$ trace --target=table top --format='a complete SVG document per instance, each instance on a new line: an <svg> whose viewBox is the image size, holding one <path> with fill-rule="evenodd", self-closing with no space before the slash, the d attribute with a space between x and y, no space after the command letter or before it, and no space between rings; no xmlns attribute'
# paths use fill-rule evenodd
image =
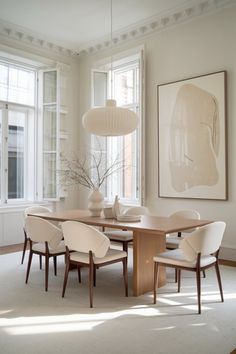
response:
<svg viewBox="0 0 236 354"><path fill-rule="evenodd" d="M28 214L34 216L40 217L47 220L52 220L60 222L67 221L77 221L85 223L89 225L96 226L112 228L120 229L124 229L135 231L155 232L161 234L166 234L175 232L182 231L206 225L213 222L209 220L181 219L176 219L168 217L150 216L149 215L141 216L141 220L136 222L130 222L118 221L115 219L107 219L103 217L92 217L87 210L72 209L74 210L68 210L56 212L40 213Z"/></svg>

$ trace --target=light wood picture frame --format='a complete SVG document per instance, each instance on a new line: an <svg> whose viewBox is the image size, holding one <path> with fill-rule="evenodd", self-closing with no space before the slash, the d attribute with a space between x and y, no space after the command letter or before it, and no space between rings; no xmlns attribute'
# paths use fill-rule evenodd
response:
<svg viewBox="0 0 236 354"><path fill-rule="evenodd" d="M159 197L174 198L189 198L206 199L227 200L227 166L226 131L226 70L177 81L158 85L158 153Z"/></svg>

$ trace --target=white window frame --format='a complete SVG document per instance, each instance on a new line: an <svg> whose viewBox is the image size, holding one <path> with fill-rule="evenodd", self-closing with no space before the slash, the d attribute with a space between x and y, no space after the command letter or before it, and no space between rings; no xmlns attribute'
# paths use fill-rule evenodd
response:
<svg viewBox="0 0 236 354"><path fill-rule="evenodd" d="M59 171L60 167L60 70L54 66L50 68L46 68L39 70L38 74L39 78L38 83L38 104L39 108L38 113L38 126L37 145L38 149L37 154L38 154L37 179L37 197L39 200L52 201L57 201L60 199L59 176L57 172L55 177L56 189L56 195L53 197L44 197L44 193L43 167L43 157L45 152L43 149L43 134L44 130L43 123L43 119L44 107L48 106L55 105L56 113L56 146L55 150L56 158L56 171ZM43 79L44 73L49 72L56 72L57 79L56 84L56 102L44 103L43 100L43 87L44 83Z"/></svg>
<svg viewBox="0 0 236 354"><path fill-rule="evenodd" d="M43 181L42 158L42 141L43 137L42 120L42 105L38 98L43 96L39 94L43 84L41 81L40 74L44 71L57 71L57 92L56 113L57 119L56 142L56 171L60 170L59 169L60 161L60 98L59 63L57 66L45 67L40 66L40 62L28 64L23 57L18 57L20 62L10 59L6 52L6 57L0 57L1 63L21 69L32 70L35 74L35 85L34 89L35 98L35 102L33 106L0 100L0 107L3 111L3 119L4 125L2 128L2 136L1 167L2 173L0 174L1 184L0 209L8 205L18 205L27 203L49 201L58 201L60 189L59 184L59 177L57 172L56 173L56 193L55 198L43 198ZM31 135L34 131L33 137L29 135L28 128L28 122L26 123L25 138L25 144L24 148L25 154L24 167L25 171L24 176L24 198L12 199L8 199L8 176L3 171L8 168L8 159L7 138L8 130L6 105L11 110L22 110L26 112L30 110L34 111L33 121L31 127ZM29 140L33 151L34 152L29 153L27 146ZM29 181L28 179L28 175L29 167L32 171ZM32 156L28 158L30 153Z"/></svg>
<svg viewBox="0 0 236 354"><path fill-rule="evenodd" d="M2 129L1 142L2 140L1 163L1 193L0 204L1 206L19 204L24 202L30 198L35 198L32 194L29 197L28 191L27 184L28 186L29 154L28 141L29 111L34 112L34 118L35 116L35 105L30 105L13 102L10 101L0 100L0 107L3 112ZM8 135L9 111L24 112L25 114L25 120L24 143L24 194L23 198L8 198L8 141L9 143ZM1 60L0 63L4 64L10 67L14 67L17 69L25 69L34 72L35 88L36 86L37 74L36 70L31 67L27 67L27 65L18 65L10 61L6 60ZM35 159L35 155L32 155L31 161ZM34 91L34 96L36 93ZM33 176L34 179L34 173Z"/></svg>

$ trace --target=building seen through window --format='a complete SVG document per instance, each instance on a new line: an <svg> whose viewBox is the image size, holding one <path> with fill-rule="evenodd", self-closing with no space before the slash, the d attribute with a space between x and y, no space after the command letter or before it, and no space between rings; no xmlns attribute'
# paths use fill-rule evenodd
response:
<svg viewBox="0 0 236 354"><path fill-rule="evenodd" d="M35 90L35 71L4 63L0 63L0 146L1 162L0 166L1 178L1 197L2 203L7 203L8 200L21 200L26 199L27 195L25 188L30 168L34 170L34 166L26 165L30 162L29 151L31 145L29 141L34 136L34 132L32 128L35 125L29 120L34 120Z"/></svg>

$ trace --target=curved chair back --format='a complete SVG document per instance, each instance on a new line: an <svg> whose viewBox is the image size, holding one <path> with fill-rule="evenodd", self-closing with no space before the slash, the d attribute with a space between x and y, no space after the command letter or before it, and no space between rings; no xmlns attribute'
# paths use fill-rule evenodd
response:
<svg viewBox="0 0 236 354"><path fill-rule="evenodd" d="M57 227L48 221L38 217L30 216L26 216L25 221L25 225L26 231L28 236L32 241L40 243L47 242L52 249L56 248L59 244L63 237L62 231Z"/></svg>
<svg viewBox="0 0 236 354"><path fill-rule="evenodd" d="M185 210L181 210L174 213L170 216L171 218L180 219L193 219L200 220L200 213L197 211L193 209L187 209ZM193 229L185 230L184 233L191 233L196 230L195 228Z"/></svg>
<svg viewBox="0 0 236 354"><path fill-rule="evenodd" d="M26 208L24 212L24 215L25 217L29 214L37 213L41 213L52 212L52 210L50 208L41 206L33 206Z"/></svg>
<svg viewBox="0 0 236 354"><path fill-rule="evenodd" d="M181 210L174 213L169 217L174 218L178 218L195 219L200 219L200 215L199 212L193 209L187 209L185 210Z"/></svg>
<svg viewBox="0 0 236 354"><path fill-rule="evenodd" d="M182 240L179 246L187 260L192 261L196 260L198 253L201 253L201 256L205 256L210 255L214 253L219 250L222 240L226 225L223 221L217 221L199 228L190 235Z"/></svg>
<svg viewBox="0 0 236 354"><path fill-rule="evenodd" d="M148 215L149 213L149 209L147 207L141 206L133 206L135 207L131 207L127 209L124 213L126 215Z"/></svg>
<svg viewBox="0 0 236 354"><path fill-rule="evenodd" d="M31 206L33 207L29 207L25 209L24 214L24 220L25 218L28 214L40 213L43 213L52 212L52 210L50 208L42 206ZM50 220L50 223L55 225L57 226L61 224L58 221Z"/></svg>
<svg viewBox="0 0 236 354"><path fill-rule="evenodd" d="M79 222L73 221L67 221L62 223L62 227L65 244L69 249L69 250L73 250L78 252L89 253L89 251L92 251L96 257L101 258L105 256L108 250L110 245L110 241L108 237L94 227Z"/></svg>

